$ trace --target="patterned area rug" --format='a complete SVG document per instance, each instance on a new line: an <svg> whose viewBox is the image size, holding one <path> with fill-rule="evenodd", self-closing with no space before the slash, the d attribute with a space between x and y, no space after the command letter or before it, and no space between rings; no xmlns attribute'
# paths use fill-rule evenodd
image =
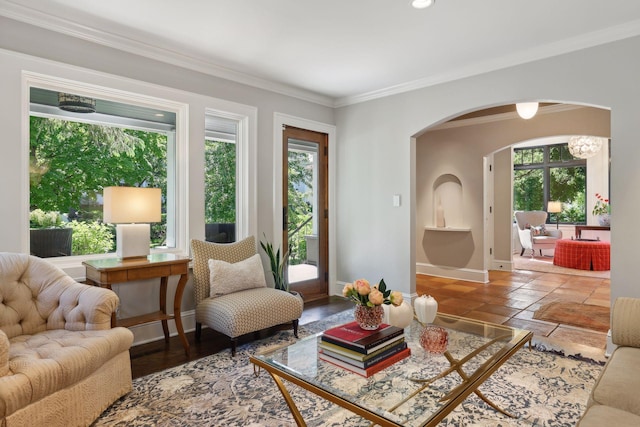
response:
<svg viewBox="0 0 640 427"><path fill-rule="evenodd" d="M290 331L282 331L272 337L239 347L235 359L226 351L148 376L134 380L133 391L115 403L95 422L94 426L259 426L296 426L282 396L269 375L264 371L257 378L248 359L250 354L295 341ZM601 364L560 355L556 353L525 348L518 352L481 386L481 391L497 404L518 417L511 419L495 411L473 394L441 422L441 426L574 426L585 409L589 392L602 368ZM293 398L309 426L370 426L369 422L291 384L287 384ZM306 335L322 331L332 326L352 320L352 309L301 327L300 334Z"/></svg>
<svg viewBox="0 0 640 427"><path fill-rule="evenodd" d="M588 304L584 304L558 301L547 304L543 306L535 312L533 318L541 320L595 330L602 332L608 332L610 325L610 308L606 307Z"/></svg>

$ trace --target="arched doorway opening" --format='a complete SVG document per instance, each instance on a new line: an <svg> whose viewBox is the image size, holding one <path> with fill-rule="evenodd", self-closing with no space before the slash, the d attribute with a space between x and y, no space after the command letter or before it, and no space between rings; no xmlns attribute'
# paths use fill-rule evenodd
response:
<svg viewBox="0 0 640 427"><path fill-rule="evenodd" d="M508 269L504 264L511 259L513 212L511 181L512 170L510 150L502 151L521 141L560 136L583 135L610 136L610 109L564 103L542 104L536 116L529 120L523 120L516 114L514 105L488 108L468 113L427 129L416 138L416 272L421 273L481 282L487 282L488 269L495 268L494 260L503 261L503 268ZM462 212L455 215L465 219L452 230L437 230L434 183L443 176L454 176L461 184L456 193L463 195L459 205ZM503 157L493 162L499 152ZM445 220L448 215L445 208Z"/></svg>

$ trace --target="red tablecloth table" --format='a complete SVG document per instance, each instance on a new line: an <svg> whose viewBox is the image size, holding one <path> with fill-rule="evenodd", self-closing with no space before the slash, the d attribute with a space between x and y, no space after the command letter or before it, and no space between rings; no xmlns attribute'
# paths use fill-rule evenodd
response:
<svg viewBox="0 0 640 427"><path fill-rule="evenodd" d="M610 270L610 243L606 242L598 241L559 240L556 244L554 255L553 264L564 267L576 269L600 271Z"/></svg>

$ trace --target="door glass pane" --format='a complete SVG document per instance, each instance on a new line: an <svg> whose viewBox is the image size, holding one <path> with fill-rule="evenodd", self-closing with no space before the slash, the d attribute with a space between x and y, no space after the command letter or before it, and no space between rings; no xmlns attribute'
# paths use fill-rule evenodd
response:
<svg viewBox="0 0 640 427"><path fill-rule="evenodd" d="M288 222L287 226L289 257L288 277L289 283L293 283L318 278L319 247L318 242L318 196L317 192L318 184L318 151L317 144L298 140L288 139Z"/></svg>

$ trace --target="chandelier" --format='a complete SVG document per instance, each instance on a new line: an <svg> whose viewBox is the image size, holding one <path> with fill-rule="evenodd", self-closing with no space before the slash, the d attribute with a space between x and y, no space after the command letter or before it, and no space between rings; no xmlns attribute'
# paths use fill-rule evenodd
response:
<svg viewBox="0 0 640 427"><path fill-rule="evenodd" d="M571 154L576 158L585 159L592 157L599 152L603 144L607 142L607 138L591 136L573 136L569 138L568 147Z"/></svg>

